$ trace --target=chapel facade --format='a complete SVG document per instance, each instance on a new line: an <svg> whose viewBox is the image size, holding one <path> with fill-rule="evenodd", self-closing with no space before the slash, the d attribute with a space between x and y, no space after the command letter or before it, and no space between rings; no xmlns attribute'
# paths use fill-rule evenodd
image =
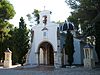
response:
<svg viewBox="0 0 100 75"><path fill-rule="evenodd" d="M26 64L35 65L33 66L44 65L59 66L60 66L68 64L67 60L67 56L64 51L65 51L64 48L64 46L63 46L65 43L65 36L67 29L69 29L75 38L75 35L76 37L74 25L72 23L65 21L66 22L62 25L60 25L56 23L52 23L50 20L50 18L51 12L47 10L44 10L39 13L40 17L40 21L39 19L40 23L39 24L32 27L32 39L31 48L27 54L27 57ZM79 39L74 38L74 49L75 51L74 56L74 60L73 64L82 64L83 62L83 54L81 42Z"/></svg>

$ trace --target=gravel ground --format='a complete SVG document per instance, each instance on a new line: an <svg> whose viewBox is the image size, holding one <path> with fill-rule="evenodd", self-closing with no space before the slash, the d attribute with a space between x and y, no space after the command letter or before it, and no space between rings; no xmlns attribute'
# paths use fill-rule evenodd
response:
<svg viewBox="0 0 100 75"><path fill-rule="evenodd" d="M45 67L42 66L33 68L32 67L30 68L23 68L21 67L9 69L0 69L0 75L100 75L100 67L97 67L93 69L88 69L83 67L79 67L69 68L71 67L63 68L56 69L53 67Z"/></svg>

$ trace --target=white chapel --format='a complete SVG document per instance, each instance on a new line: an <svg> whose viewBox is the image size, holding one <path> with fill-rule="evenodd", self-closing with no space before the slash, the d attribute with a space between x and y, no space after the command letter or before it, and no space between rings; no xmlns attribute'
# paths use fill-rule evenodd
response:
<svg viewBox="0 0 100 75"><path fill-rule="evenodd" d="M51 12L47 10L44 10L39 13L40 17L40 22L39 24L32 27L32 39L31 48L28 53L27 56L26 64L37 66L40 65L44 65L59 66L68 64L67 60L67 56L68 55L64 54L64 48L63 46L65 42L65 38L64 38L66 33L66 29L70 29L72 33L74 36L75 37L74 25L68 22L65 22L65 24L61 25L54 23L51 22L50 19ZM74 51L75 49L74 56L74 60L73 64L83 64L83 56L82 52L83 53L81 42L79 39L75 39L74 37Z"/></svg>

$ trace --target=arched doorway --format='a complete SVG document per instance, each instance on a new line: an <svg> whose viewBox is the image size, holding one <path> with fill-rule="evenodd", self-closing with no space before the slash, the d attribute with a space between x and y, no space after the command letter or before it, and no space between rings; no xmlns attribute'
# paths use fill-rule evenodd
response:
<svg viewBox="0 0 100 75"><path fill-rule="evenodd" d="M38 64L41 65L54 65L54 53L53 46L48 42L43 42L39 45L38 52Z"/></svg>

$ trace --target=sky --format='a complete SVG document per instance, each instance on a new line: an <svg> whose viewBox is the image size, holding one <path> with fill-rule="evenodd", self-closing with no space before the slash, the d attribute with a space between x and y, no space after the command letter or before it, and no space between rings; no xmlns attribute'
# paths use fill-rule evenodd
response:
<svg viewBox="0 0 100 75"><path fill-rule="evenodd" d="M20 25L19 24L20 17L24 17L26 23L26 21L28 21L26 16L27 14L31 14L34 10L35 9L37 9L41 11L44 10L44 6L45 6L45 10L47 10L52 11L51 20L51 21L55 21L56 22L60 20L62 22L64 22L70 14L71 10L65 2L65 0L9 0L12 5L13 5L16 12L16 14L12 20L10 20L10 23L14 24L16 26Z"/></svg>

